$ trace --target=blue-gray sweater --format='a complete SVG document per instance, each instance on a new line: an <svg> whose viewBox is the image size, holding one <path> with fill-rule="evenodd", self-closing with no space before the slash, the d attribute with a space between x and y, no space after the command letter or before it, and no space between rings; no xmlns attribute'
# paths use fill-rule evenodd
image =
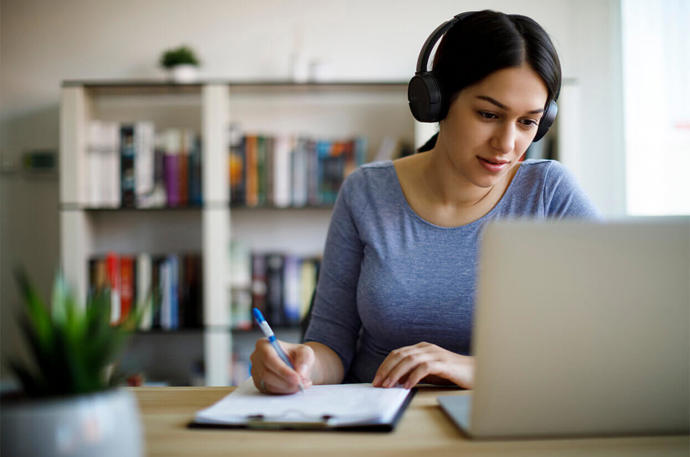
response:
<svg viewBox="0 0 690 457"><path fill-rule="evenodd" d="M347 382L371 382L381 362L393 349L426 341L461 354L469 354L472 328L478 249L482 230L486 223L494 219L523 217L538 218L598 218L598 212L565 168L559 162L544 160L527 160L521 164L510 185L496 206L480 219L459 227L440 227L423 219L407 204L391 160L363 165L346 179L338 196L329 228L311 321L304 340L323 343L335 351L343 363Z"/></svg>

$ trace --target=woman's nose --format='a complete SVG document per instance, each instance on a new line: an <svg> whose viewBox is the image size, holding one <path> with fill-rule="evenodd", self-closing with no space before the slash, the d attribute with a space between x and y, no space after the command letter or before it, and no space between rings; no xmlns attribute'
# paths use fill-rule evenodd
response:
<svg viewBox="0 0 690 457"><path fill-rule="evenodd" d="M503 123L505 124L498 125L492 137L491 141L492 147L501 153L506 154L512 152L515 148L516 134L515 127L510 123Z"/></svg>

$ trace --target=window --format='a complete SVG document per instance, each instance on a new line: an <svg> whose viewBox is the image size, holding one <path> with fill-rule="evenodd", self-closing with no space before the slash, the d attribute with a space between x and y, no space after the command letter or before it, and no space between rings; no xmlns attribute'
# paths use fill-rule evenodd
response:
<svg viewBox="0 0 690 457"><path fill-rule="evenodd" d="M622 0L623 64L626 162L627 212L631 215L669 215L690 214L690 3L686 0Z"/></svg>

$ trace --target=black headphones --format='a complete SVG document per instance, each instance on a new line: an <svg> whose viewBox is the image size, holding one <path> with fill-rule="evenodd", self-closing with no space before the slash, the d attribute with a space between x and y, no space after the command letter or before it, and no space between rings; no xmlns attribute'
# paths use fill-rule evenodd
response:
<svg viewBox="0 0 690 457"><path fill-rule="evenodd" d="M424 43L420 52L417 63L416 72L408 84L408 100L411 111L415 119L420 122L438 122L443 119L443 98L440 86L433 72L427 69L430 55L436 43L448 30L465 17L476 12L465 12L457 15L452 19L443 23L434 30ZM539 141L548 131L555 119L558 109L555 100L551 100L545 110L539 124L538 129L533 141Z"/></svg>

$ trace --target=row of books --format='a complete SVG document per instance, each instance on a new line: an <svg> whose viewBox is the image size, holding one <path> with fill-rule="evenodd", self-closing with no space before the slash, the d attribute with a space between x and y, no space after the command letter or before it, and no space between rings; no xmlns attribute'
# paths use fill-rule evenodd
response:
<svg viewBox="0 0 690 457"><path fill-rule="evenodd" d="M202 326L202 263L200 254L195 253L156 255L145 253L136 255L120 254L110 252L103 256L89 258L89 295L105 289L110 291L111 307L111 323L115 324L124 321L138 306L145 306L139 325L140 330L160 329L169 330L184 328L196 328Z"/></svg>
<svg viewBox="0 0 690 457"><path fill-rule="evenodd" d="M307 257L277 252L252 252L234 242L231 249L231 316L234 327L238 329L249 329L253 327L251 308L256 306L273 326L297 326L308 312L312 296L316 285L320 263L319 257Z"/></svg>
<svg viewBox="0 0 690 457"><path fill-rule="evenodd" d="M85 194L88 206L100 208L137 208L199 206L202 202L201 169L201 137L190 129L167 129L156 132L153 122L122 123L92 120L88 127L86 166Z"/></svg>
<svg viewBox="0 0 690 457"><path fill-rule="evenodd" d="M364 136L342 139L319 139L303 136L243 134L235 129L230 132L230 153L229 162L230 202L237 205L258 206L295 207L329 205L334 203L339 189L346 176L365 162L367 154L367 140Z"/></svg>

